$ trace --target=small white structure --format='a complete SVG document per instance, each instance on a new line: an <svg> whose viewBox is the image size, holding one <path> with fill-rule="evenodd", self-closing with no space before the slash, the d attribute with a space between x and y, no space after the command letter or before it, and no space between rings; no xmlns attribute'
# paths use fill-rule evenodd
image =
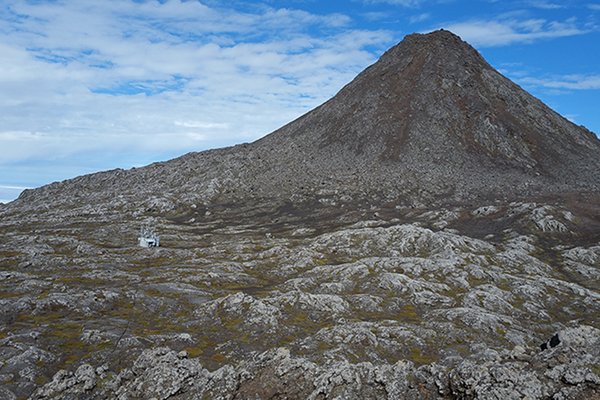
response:
<svg viewBox="0 0 600 400"><path fill-rule="evenodd" d="M154 229L149 226L143 226L140 230L139 242L139 246L147 248L154 247L160 247L160 238L154 231Z"/></svg>

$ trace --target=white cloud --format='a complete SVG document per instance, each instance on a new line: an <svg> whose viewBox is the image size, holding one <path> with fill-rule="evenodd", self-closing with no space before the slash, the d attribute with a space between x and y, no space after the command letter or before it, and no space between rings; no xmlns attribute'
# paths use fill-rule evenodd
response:
<svg viewBox="0 0 600 400"><path fill-rule="evenodd" d="M537 8L549 10L562 9L567 7L563 4L556 3L544 0L536 0L534 1L530 1L530 5Z"/></svg>
<svg viewBox="0 0 600 400"><path fill-rule="evenodd" d="M518 79L519 83L526 85L542 87L550 89L584 90L595 90L600 89L600 75L577 75L568 75L552 78L540 78L526 77Z"/></svg>
<svg viewBox="0 0 600 400"><path fill-rule="evenodd" d="M212 8L195 1L142 2L107 0L96 2L71 1L46 3L9 1L0 15L3 25L0 36L0 167L23 161L62 160L86 153L119 154L121 166L123 154L184 152L257 139L329 98L363 68L374 61L373 47L384 49L390 44L392 36L389 32L350 29L350 17L339 14L318 15L298 10L262 7L252 14L222 7Z"/></svg>
<svg viewBox="0 0 600 400"><path fill-rule="evenodd" d="M411 23L415 23L422 22L430 18L432 16L428 13L423 13L415 15L414 15L409 18L409 22Z"/></svg>
<svg viewBox="0 0 600 400"><path fill-rule="evenodd" d="M366 3L371 4L380 3L384 3L392 5L396 5L406 7L415 7L420 5L425 0L362 0Z"/></svg>
<svg viewBox="0 0 600 400"><path fill-rule="evenodd" d="M382 21L390 18L390 14L386 12L377 12L373 11L375 12L368 12L361 14L362 17L369 21Z"/></svg>
<svg viewBox="0 0 600 400"><path fill-rule="evenodd" d="M588 4L588 8L595 11L600 11L600 3L595 3L597 4Z"/></svg>
<svg viewBox="0 0 600 400"><path fill-rule="evenodd" d="M452 23L444 26L444 28L454 32L473 45L483 47L501 46L516 43L530 43L538 40L578 35L580 35L588 32L588 30L577 25L577 21L571 18L564 21L549 21L542 19L525 19L475 20L463 22Z"/></svg>
<svg viewBox="0 0 600 400"><path fill-rule="evenodd" d="M564 117L574 124L578 124L577 119L578 116L574 114L565 114Z"/></svg>
<svg viewBox="0 0 600 400"><path fill-rule="evenodd" d="M4 185L0 184L0 203L7 203L17 198L20 193L24 190L29 188L29 187L9 185Z"/></svg>
<svg viewBox="0 0 600 400"><path fill-rule="evenodd" d="M189 128L212 129L225 129L229 128L229 124L225 123L219 123L199 121L174 121L174 125Z"/></svg>
<svg viewBox="0 0 600 400"><path fill-rule="evenodd" d="M21 191L26 189L30 189L30 187L21 186L5 185L0 185L0 189L17 190L21 190Z"/></svg>

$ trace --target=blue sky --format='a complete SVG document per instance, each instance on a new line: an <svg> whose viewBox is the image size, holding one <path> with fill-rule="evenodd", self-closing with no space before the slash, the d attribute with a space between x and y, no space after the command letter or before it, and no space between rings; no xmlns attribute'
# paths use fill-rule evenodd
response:
<svg viewBox="0 0 600 400"><path fill-rule="evenodd" d="M101 170L137 166L201 150L256 140L328 99L357 74L407 34L445 28L456 33L475 46L492 65L565 116L597 133L600 129L600 1L499 0L364 0L330 1L306 0L221 1L35 0L0 0L0 201L14 199L22 189Z"/></svg>

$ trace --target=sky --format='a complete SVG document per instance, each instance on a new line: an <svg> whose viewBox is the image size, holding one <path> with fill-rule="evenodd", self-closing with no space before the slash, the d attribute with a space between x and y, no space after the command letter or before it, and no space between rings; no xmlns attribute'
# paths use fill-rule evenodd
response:
<svg viewBox="0 0 600 400"><path fill-rule="evenodd" d="M0 0L0 203L12 200L24 189L102 170L137 167L190 152L254 141L326 101L407 34L445 28L457 34L477 48L493 66L567 118L599 134L600 125L600 1L552 0L353 0L341 1L309 0L263 1L177 0L161 1L115 0Z"/></svg>

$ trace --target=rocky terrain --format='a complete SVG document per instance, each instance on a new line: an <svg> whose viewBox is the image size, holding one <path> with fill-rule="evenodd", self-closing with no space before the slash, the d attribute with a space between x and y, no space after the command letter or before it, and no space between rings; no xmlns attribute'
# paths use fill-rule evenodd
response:
<svg viewBox="0 0 600 400"><path fill-rule="evenodd" d="M0 207L0 398L67 399L404 399L600 399L600 142L589 130L573 125L492 69L475 50L447 31L409 36L327 103L255 143L199 153L137 169L99 173L25 192L17 201ZM159 249L137 246L138 229L150 223L162 237Z"/></svg>

